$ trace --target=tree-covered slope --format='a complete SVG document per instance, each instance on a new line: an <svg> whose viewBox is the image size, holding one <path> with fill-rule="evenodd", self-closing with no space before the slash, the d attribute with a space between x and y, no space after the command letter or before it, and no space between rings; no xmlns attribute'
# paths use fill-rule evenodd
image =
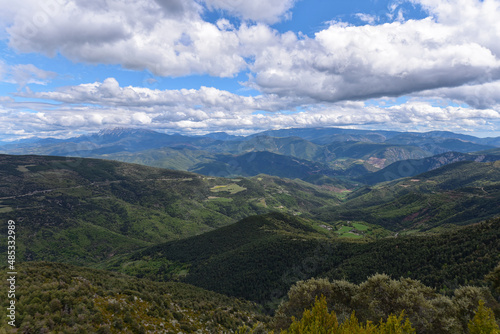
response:
<svg viewBox="0 0 500 334"><path fill-rule="evenodd" d="M414 176L453 163L463 161L492 162L500 160L500 154L495 154L496 150L488 150L483 153L479 152L470 154L455 152L449 152L421 159L410 159L397 161L382 169L369 174L365 174L357 179L361 182L371 185L382 182L390 181L406 177Z"/></svg>
<svg viewBox="0 0 500 334"><path fill-rule="evenodd" d="M151 247L129 256L116 259L107 264L108 268L127 272L131 268L141 268L138 273L158 279L168 279L172 277L164 274L177 268L183 271L180 275L174 276L186 282L211 290L260 302L278 301L295 281L322 276L337 279L345 279L357 283L376 273L385 273L394 277L404 276L420 280L430 286L440 289L454 288L464 284L481 283L485 274L492 270L500 260L500 219L478 224L437 235L413 236L401 236L369 242L348 242L334 237L331 231L319 229L315 223L295 217L275 213L262 216L249 217L237 223L202 235Z"/></svg>
<svg viewBox="0 0 500 334"><path fill-rule="evenodd" d="M192 282L196 285L219 292L261 302L270 300L272 290L283 287L281 276L295 264L299 264L303 255L311 253L319 240L325 236L326 230L322 231L315 228L311 223L300 218L276 213L266 215L248 217L234 224L194 237L154 246L129 256L114 259L107 264L106 268L132 273L129 268L138 268L137 273L157 279L181 278L186 282ZM179 268L185 272L177 276L163 275L170 270Z"/></svg>
<svg viewBox="0 0 500 334"><path fill-rule="evenodd" d="M456 225L464 225L469 224L493 217L499 214L500 202L500 162L481 163L477 162L464 161L452 164L415 176L376 185L372 187L364 187L350 194L345 202L340 207L328 208L320 208L316 213L318 219L328 222L335 222L341 220L359 220L367 223L379 225L394 231L411 230L425 230L449 224Z"/></svg>
<svg viewBox="0 0 500 334"><path fill-rule="evenodd" d="M22 236L18 245L20 259L33 260L68 261L79 264L95 263L112 256L150 245L202 233L234 222L248 216L275 210L305 215L312 209L339 202L338 193L325 190L310 184L264 176L251 179L231 179L208 177L195 174L110 161L90 159L31 156L4 156L0 157L0 220L14 219Z"/></svg>
<svg viewBox="0 0 500 334"><path fill-rule="evenodd" d="M16 317L15 322L18 332L27 333L186 333L232 333L240 326L266 320L257 305L238 299L232 298L181 283L173 282L163 283L140 279L120 274L63 264L44 262L27 262L17 265L16 298ZM5 329L9 334L13 328L8 324L5 315L0 322L0 332ZM7 289L5 273L8 269L2 268L2 286ZM3 310L7 309L9 299L1 298L0 303Z"/></svg>
<svg viewBox="0 0 500 334"><path fill-rule="evenodd" d="M191 171L205 175L222 176L226 177L229 176L253 176L261 174L273 175L279 177L304 179L312 175L323 175L332 176L336 174L334 170L322 163L305 160L289 156L264 151L260 152L252 152L237 156L219 155L216 161L212 162L199 164L193 167Z"/></svg>
<svg viewBox="0 0 500 334"><path fill-rule="evenodd" d="M203 150L183 146L181 147L166 147L155 149L150 149L137 152L120 152L109 154L96 155L95 158L120 161L124 162L133 163L154 167L164 168L178 170L187 171L197 164L211 162L216 159L216 154Z"/></svg>

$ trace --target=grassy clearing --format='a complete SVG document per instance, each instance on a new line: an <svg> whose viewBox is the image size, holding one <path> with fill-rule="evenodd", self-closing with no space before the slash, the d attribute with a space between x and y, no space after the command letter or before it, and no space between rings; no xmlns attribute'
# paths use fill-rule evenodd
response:
<svg viewBox="0 0 500 334"><path fill-rule="evenodd" d="M413 230L406 230L401 232L400 235L413 235L421 233L420 230L415 229Z"/></svg>
<svg viewBox="0 0 500 334"><path fill-rule="evenodd" d="M13 208L8 206L0 206L0 213L7 213L13 211Z"/></svg>
<svg viewBox="0 0 500 334"><path fill-rule="evenodd" d="M26 167L33 167L37 165L21 165L16 168L19 171L24 173L25 172L29 172L29 169Z"/></svg>
<svg viewBox="0 0 500 334"><path fill-rule="evenodd" d="M339 234L342 234L350 232L352 229L352 227L346 226L342 226L338 231Z"/></svg>
<svg viewBox="0 0 500 334"><path fill-rule="evenodd" d="M337 224L338 230L335 232L342 238L361 239L367 237L373 237L373 232L368 225L360 222L340 222Z"/></svg>
<svg viewBox="0 0 500 334"><path fill-rule="evenodd" d="M356 229L360 231L366 231L370 228L368 226L360 223L352 223L352 226Z"/></svg>
<svg viewBox="0 0 500 334"><path fill-rule="evenodd" d="M218 197L214 197L210 196L208 199L209 201L220 202L232 202L233 200L232 198Z"/></svg>
<svg viewBox="0 0 500 334"><path fill-rule="evenodd" d="M340 236L342 238L361 239L365 236L357 234L350 232L347 233L345 233Z"/></svg>
<svg viewBox="0 0 500 334"><path fill-rule="evenodd" d="M210 191L216 193L226 191L233 195L243 191L247 190L247 188L242 187L234 183L232 184L226 185L222 185L214 186L214 187L210 189Z"/></svg>

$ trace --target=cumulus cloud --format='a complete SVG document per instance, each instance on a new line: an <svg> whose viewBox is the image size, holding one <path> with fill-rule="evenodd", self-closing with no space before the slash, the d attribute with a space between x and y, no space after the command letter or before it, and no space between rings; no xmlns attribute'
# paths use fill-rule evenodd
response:
<svg viewBox="0 0 500 334"><path fill-rule="evenodd" d="M52 0L48 1L24 0L15 6L0 2L0 21L8 26L7 31L10 46L21 52L37 52L52 56L59 53L73 61L100 64L119 64L128 69L149 71L156 76L181 76L193 74L208 74L212 76L231 77L243 71L250 71L248 85L260 91L260 96L242 96L214 88L163 90L129 86L123 87L114 79L34 93L27 89L17 95L41 100L37 105L2 99L4 121L17 126L15 130L3 125L5 131L20 131L22 125L31 131L56 131L118 126L144 126L182 131L256 131L271 127L314 126L342 126L379 124L399 130L418 126L425 130L440 127L452 130L498 126L500 63L500 0L405 0L421 7L428 15L426 19L406 20L397 0L389 11L394 21L379 25L376 17L357 14L368 25L356 26L337 21L310 37L291 32L280 33L268 25L289 16L294 0L241 1L215 0L192 1L170 0ZM55 75L31 65L17 65L7 70L0 62L0 73L23 86L32 83L45 83ZM368 106L359 101L410 94L416 99L401 105L388 108ZM238 27L226 18L214 23L203 20L205 8L225 11L242 19ZM469 104L470 108L456 107L435 107L428 100L432 98ZM58 101L62 105L53 105L42 101ZM29 118L23 122L15 114ZM38 110L32 114L25 110Z"/></svg>
<svg viewBox="0 0 500 334"><path fill-rule="evenodd" d="M9 132L24 130L24 135L57 132L62 133L63 128L67 135L76 131L92 131L112 127L144 127L155 130L199 134L216 131L224 131L237 134L246 134L269 129L296 127L350 126L370 128L383 126L387 130L419 131L446 130L463 132L473 130L490 130L498 126L500 116L498 112L491 110L468 110L456 107L440 108L424 103L410 103L400 106L388 108L333 105L312 107L306 111L292 113L286 112L245 114L232 111L207 112L194 109L187 109L181 112L167 111L152 112L145 109L141 112L123 108L98 107L81 107L68 109L63 107L33 113L19 112L0 113L0 130Z"/></svg>
<svg viewBox="0 0 500 334"><path fill-rule="evenodd" d="M198 134L216 131L223 131L240 134L246 134L273 128L333 126L378 127L395 130L428 131L438 129L463 132L473 129L492 130L500 124L500 113L492 109L479 109L449 106L445 107L432 106L431 102L420 99L414 99L403 104L384 108L380 100L377 104L361 102L313 103L309 101L273 95L252 96L242 96L214 88L204 87L199 89L163 90L129 86L122 88L114 78L109 78L101 82L61 88L57 91L41 92L23 92L18 94L31 99L39 99L40 102L4 103L8 111L0 115L0 130L11 131L25 129L23 134L64 130L71 134L77 131L95 131L99 129L113 127L145 127L152 129ZM29 114L26 109L38 110ZM50 101L63 102L56 104L48 103Z"/></svg>
<svg viewBox="0 0 500 334"><path fill-rule="evenodd" d="M154 0L159 4L163 10L165 15L168 17L190 16L194 13L200 12L202 9L197 3L192 1L178 0Z"/></svg>
<svg viewBox="0 0 500 334"><path fill-rule="evenodd" d="M284 18L289 18L292 16L290 11L294 4L295 0L255 0L251 1L243 0L203 0L210 9L219 9L227 11L231 14L242 18L246 20L258 21L268 23L275 23Z"/></svg>
<svg viewBox="0 0 500 334"><path fill-rule="evenodd" d="M264 49L256 57L251 69L255 74L252 82L253 86L264 92L286 95L308 96L319 101L335 101L390 96L398 96L428 89L459 86L466 83L485 82L500 78L500 61L496 53L497 41L500 37L500 20L488 22L486 28L482 21L482 16L478 15L470 18L478 27L464 35L462 26L441 23L430 17L422 20L413 20L376 25L354 26L340 22L332 23L328 28L317 33L314 38L300 38L293 36L282 35L278 44ZM496 11L496 17L500 19L500 11Z"/></svg>
<svg viewBox="0 0 500 334"><path fill-rule="evenodd" d="M500 78L500 2L496 0L461 0L452 4L446 0L407 0L419 5L430 14L428 18L420 20L396 20L390 23L374 25L376 17L358 14L359 18L371 24L363 26L355 26L340 22L332 22L328 28L318 32L311 38L290 32L280 34L265 24L286 16L295 2L291 0L244 1L208 0L202 1L208 8L225 10L244 19L261 21L257 23L244 22L237 28L224 18L213 24L202 19L203 7L194 1L167 0L110 0L106 1L52 0L52 6L43 6L36 0L25 0L14 14L8 32L11 46L23 52L42 52L48 55L59 53L77 62L119 64L129 69L140 70L147 69L158 76L180 76L192 74L206 74L223 77L231 77L247 69L251 70L251 79L247 84L263 92L283 96L300 96L326 102L400 95L431 89L489 82ZM391 12L398 12L397 2Z"/></svg>
<svg viewBox="0 0 500 334"><path fill-rule="evenodd" d="M358 13L354 15L362 21L367 23L369 24L373 24L377 22L378 21L378 17L376 17L376 16L364 13Z"/></svg>
<svg viewBox="0 0 500 334"><path fill-rule="evenodd" d="M233 76L246 66L244 59L238 54L239 43L235 32L231 30L221 30L215 25L201 19L199 6L193 1L154 0L112 0L106 1L68 0L54 0L54 6L47 10L34 0L25 0L19 8L8 29L10 45L21 52L40 52L50 56L60 53L71 60L89 63L120 64L127 68L137 70L147 69L156 75L167 76L179 76L199 73L225 77Z"/></svg>
<svg viewBox="0 0 500 334"><path fill-rule="evenodd" d="M459 87L447 88L443 88L421 92L417 95L425 97L439 99L446 99L454 101L459 104L465 103L474 108L485 109L492 108L500 111L500 81L496 81L488 83L475 85L464 85Z"/></svg>
<svg viewBox="0 0 500 334"><path fill-rule="evenodd" d="M74 86L62 87L56 91L42 92L19 92L17 96L55 101L70 104L89 104L135 108L149 108L180 111L196 107L211 111L224 110L228 111L236 109L240 112L253 112L257 110L275 111L292 108L298 104L311 101L298 102L301 99L279 98L274 95L259 96L255 97L238 95L211 87L202 87L198 89L163 90L129 86L121 87L115 78L108 78L101 82Z"/></svg>

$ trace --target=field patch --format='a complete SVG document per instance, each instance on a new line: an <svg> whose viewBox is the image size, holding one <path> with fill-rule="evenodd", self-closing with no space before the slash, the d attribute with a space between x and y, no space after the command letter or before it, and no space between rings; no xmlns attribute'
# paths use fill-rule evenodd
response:
<svg viewBox="0 0 500 334"><path fill-rule="evenodd" d="M247 190L247 188L242 187L234 183L227 185L218 185L211 188L210 191L215 193L222 192L229 192L230 194L234 194Z"/></svg>
<svg viewBox="0 0 500 334"><path fill-rule="evenodd" d="M213 196L209 196L208 199L209 201L224 202L232 202L233 200L232 198L218 197Z"/></svg>
<svg viewBox="0 0 500 334"><path fill-rule="evenodd" d="M378 236L382 236L386 234L382 228L378 227L375 228L363 222L344 221L340 221L335 224L336 228L336 232L339 237L343 238L358 239L367 238L372 239Z"/></svg>

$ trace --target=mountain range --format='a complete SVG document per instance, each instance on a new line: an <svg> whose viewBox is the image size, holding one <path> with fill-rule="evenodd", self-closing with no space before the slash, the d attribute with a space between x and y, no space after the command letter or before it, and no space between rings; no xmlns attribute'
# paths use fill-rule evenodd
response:
<svg viewBox="0 0 500 334"><path fill-rule="evenodd" d="M330 307L343 321L353 312L364 321L375 321L405 310L419 333L465 333L481 299L498 319L500 312L500 138L479 138L447 132L411 133L324 128L275 130L244 137L218 133L201 136L169 135L142 129L113 129L75 138L34 140L0 145L0 221L16 221L16 268L19 274L16 327L22 332L169 333L259 333L285 329L323 293ZM0 239L0 249L7 250L7 238ZM1 224L0 233L7 236L9 226ZM8 268L0 265L3 280ZM0 306L6 308L8 300L0 299ZM0 322L0 331L12 329Z"/></svg>
<svg viewBox="0 0 500 334"><path fill-rule="evenodd" d="M98 133L67 139L45 139L0 145L0 153L11 154L31 154L98 158L137 163L146 165L194 172L212 176L252 176L264 174L305 180L315 175L338 177L371 184L399 176L410 176L453 162L465 160L480 161L495 161L500 145L500 138L482 138L442 131L422 133L406 133L391 131L377 131L331 128L303 128L267 131L245 137L216 133L200 136L171 135L143 129L116 128L103 130ZM411 170L406 170L402 165L409 164ZM400 161L408 161L400 165L393 164Z"/></svg>

